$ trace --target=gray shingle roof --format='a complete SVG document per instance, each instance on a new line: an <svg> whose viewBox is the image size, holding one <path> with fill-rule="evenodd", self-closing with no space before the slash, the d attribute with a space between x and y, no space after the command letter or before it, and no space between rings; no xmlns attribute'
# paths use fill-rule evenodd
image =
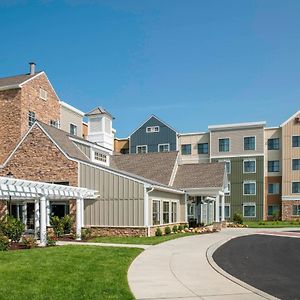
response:
<svg viewBox="0 0 300 300"><path fill-rule="evenodd" d="M165 185L169 184L171 177L175 164L177 158L178 152L167 152L163 153L157 153L137 154L115 155L111 157L111 166L117 169L129 172L157 182L159 182Z"/></svg>
<svg viewBox="0 0 300 300"><path fill-rule="evenodd" d="M0 88L3 87L12 86L21 84L27 80L42 72L38 72L32 75L28 74L26 74L19 75L8 77L0 78Z"/></svg>
<svg viewBox="0 0 300 300"><path fill-rule="evenodd" d="M225 163L221 162L215 163L208 163L190 164L186 164L178 166L178 168L174 182L173 187L185 189L192 188L201 188L218 187L222 187L224 182L225 167Z"/></svg>

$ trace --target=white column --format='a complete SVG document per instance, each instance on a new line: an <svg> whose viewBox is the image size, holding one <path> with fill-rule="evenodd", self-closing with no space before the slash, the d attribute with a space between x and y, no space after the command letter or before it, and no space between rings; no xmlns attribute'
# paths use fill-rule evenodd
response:
<svg viewBox="0 0 300 300"><path fill-rule="evenodd" d="M221 195L221 221L225 221L225 195Z"/></svg>
<svg viewBox="0 0 300 300"><path fill-rule="evenodd" d="M46 225L47 220L46 216L47 212L46 207L46 197L44 196L43 195L40 199L40 245L42 246L46 246L47 242L47 223Z"/></svg>
<svg viewBox="0 0 300 300"><path fill-rule="evenodd" d="M81 204L82 208L81 206L81 226L84 227L84 199L82 199Z"/></svg>
<svg viewBox="0 0 300 300"><path fill-rule="evenodd" d="M25 229L27 229L27 203L25 203L27 202L23 203L22 210L22 216L23 222L25 226Z"/></svg>
<svg viewBox="0 0 300 300"><path fill-rule="evenodd" d="M81 231L82 225L81 220L82 212L81 214L82 208L82 204L80 203L84 200L81 198L77 198L76 201L76 240L81 240Z"/></svg>
<svg viewBox="0 0 300 300"><path fill-rule="evenodd" d="M39 201L37 198L35 201L35 214L34 212L35 224L34 222L35 226L34 228L35 230L35 236L37 239L39 230L40 223L40 219L39 221L40 215Z"/></svg>
<svg viewBox="0 0 300 300"><path fill-rule="evenodd" d="M220 195L216 196L215 205L215 222L219 222L220 220L219 208L220 204L220 199L219 201L220 196L218 196Z"/></svg>
<svg viewBox="0 0 300 300"><path fill-rule="evenodd" d="M48 200L46 200L46 222L47 226L50 226L50 201Z"/></svg>
<svg viewBox="0 0 300 300"><path fill-rule="evenodd" d="M188 204L187 206L188 202L188 195L186 192L184 196L185 200L184 198L185 204L185 211L184 222L187 223L188 221Z"/></svg>

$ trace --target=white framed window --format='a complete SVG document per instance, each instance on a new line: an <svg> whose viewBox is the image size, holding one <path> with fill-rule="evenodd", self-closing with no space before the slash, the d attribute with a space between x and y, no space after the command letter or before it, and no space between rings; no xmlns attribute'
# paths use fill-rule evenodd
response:
<svg viewBox="0 0 300 300"><path fill-rule="evenodd" d="M137 145L136 148L136 153L141 154L147 153L148 151L148 146L146 145Z"/></svg>
<svg viewBox="0 0 300 300"><path fill-rule="evenodd" d="M246 181L244 182L243 183L243 195L256 195L256 181Z"/></svg>
<svg viewBox="0 0 300 300"><path fill-rule="evenodd" d="M230 139L228 138L219 138L219 152L229 152L230 150Z"/></svg>
<svg viewBox="0 0 300 300"><path fill-rule="evenodd" d="M268 139L268 150L279 150L280 147L279 142L279 138L270 138L272 139Z"/></svg>
<svg viewBox="0 0 300 300"><path fill-rule="evenodd" d="M152 215L152 219L153 225L159 225L161 223L160 214L160 201L158 200L153 200L152 203L152 211L153 211Z"/></svg>
<svg viewBox="0 0 300 300"><path fill-rule="evenodd" d="M155 133L160 131L160 127L158 126L149 126L147 127L146 128L146 133Z"/></svg>
<svg viewBox="0 0 300 300"><path fill-rule="evenodd" d="M44 100L47 100L47 91L43 90L45 89L40 88L39 95L40 98Z"/></svg>
<svg viewBox="0 0 300 300"><path fill-rule="evenodd" d="M295 194L300 194L300 182L292 182L292 193Z"/></svg>
<svg viewBox="0 0 300 300"><path fill-rule="evenodd" d="M227 174L231 174L231 161L229 160L218 160L218 162L225 162L225 167Z"/></svg>
<svg viewBox="0 0 300 300"><path fill-rule="evenodd" d="M300 136L295 136L297 135L293 136L292 137L292 147L300 147Z"/></svg>
<svg viewBox="0 0 300 300"><path fill-rule="evenodd" d="M187 215L188 219L194 218L195 216L195 203L188 202L187 205Z"/></svg>
<svg viewBox="0 0 300 300"><path fill-rule="evenodd" d="M29 111L28 114L28 124L30 128L34 123L36 119L35 114L35 112Z"/></svg>
<svg viewBox="0 0 300 300"><path fill-rule="evenodd" d="M254 203L243 203L243 217L247 217L254 218L256 217L256 204Z"/></svg>
<svg viewBox="0 0 300 300"><path fill-rule="evenodd" d="M250 150L255 150L256 148L256 137L254 136L247 136L245 137L244 138L244 149L245 151Z"/></svg>
<svg viewBox="0 0 300 300"><path fill-rule="evenodd" d="M225 203L225 218L230 218L231 212L231 210L230 203ZM221 219L222 211L222 206L220 203L219 208L219 215Z"/></svg>
<svg viewBox="0 0 300 300"><path fill-rule="evenodd" d="M300 170L300 159L292 159L292 170L295 171Z"/></svg>
<svg viewBox="0 0 300 300"><path fill-rule="evenodd" d="M279 160L276 160L272 161L268 161L268 172L280 172L280 162Z"/></svg>
<svg viewBox="0 0 300 300"><path fill-rule="evenodd" d="M268 183L268 194L279 194L280 192L280 183Z"/></svg>
<svg viewBox="0 0 300 300"><path fill-rule="evenodd" d="M177 202L171 202L171 223L176 223L177 221Z"/></svg>
<svg viewBox="0 0 300 300"><path fill-rule="evenodd" d="M107 162L107 155L103 154L100 152L95 151L94 154L94 159L98 161L105 162Z"/></svg>
<svg viewBox="0 0 300 300"><path fill-rule="evenodd" d="M163 201L163 223L166 224L170 223L170 202L168 201Z"/></svg>
<svg viewBox="0 0 300 300"><path fill-rule="evenodd" d="M169 152L170 150L170 144L168 143L164 144L158 144L158 152Z"/></svg>
<svg viewBox="0 0 300 300"><path fill-rule="evenodd" d="M256 173L256 160L254 159L245 159L243 162L243 173Z"/></svg>
<svg viewBox="0 0 300 300"><path fill-rule="evenodd" d="M58 128L60 128L60 124L58 120L50 120L49 124L50 122L50 126Z"/></svg>
<svg viewBox="0 0 300 300"><path fill-rule="evenodd" d="M182 144L181 147L181 154L184 155L191 155L191 144Z"/></svg>
<svg viewBox="0 0 300 300"><path fill-rule="evenodd" d="M73 135L77 135L77 126L74 124L70 123L70 134Z"/></svg>

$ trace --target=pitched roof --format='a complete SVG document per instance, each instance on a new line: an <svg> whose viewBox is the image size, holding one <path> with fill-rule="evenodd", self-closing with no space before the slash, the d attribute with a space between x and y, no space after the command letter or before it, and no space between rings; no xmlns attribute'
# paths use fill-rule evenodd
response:
<svg viewBox="0 0 300 300"><path fill-rule="evenodd" d="M95 108L89 112L84 115L88 116L101 114L105 114L109 116L113 119L114 117L106 110L102 107L99 106Z"/></svg>
<svg viewBox="0 0 300 300"><path fill-rule="evenodd" d="M115 155L111 157L111 165L113 168L135 174L154 181L159 182L165 185L169 185L169 184L177 158L178 152L172 152L149 153L145 154L135 154Z"/></svg>
<svg viewBox="0 0 300 300"><path fill-rule="evenodd" d="M21 84L37 75L38 74L42 72L36 72L36 73L32 75L28 74L25 74L8 77L0 78L0 88L3 88L8 87L6 88L12 87L16 87Z"/></svg>
<svg viewBox="0 0 300 300"><path fill-rule="evenodd" d="M224 182L225 167L225 163L219 162L215 163L209 163L189 164L179 165L177 171L176 176L174 182L173 187L185 189L192 188L201 188L218 187L222 187Z"/></svg>

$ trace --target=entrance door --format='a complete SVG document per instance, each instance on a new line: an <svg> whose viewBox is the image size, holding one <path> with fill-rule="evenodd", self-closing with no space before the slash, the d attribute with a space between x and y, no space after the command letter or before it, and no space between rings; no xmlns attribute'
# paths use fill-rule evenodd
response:
<svg viewBox="0 0 300 300"><path fill-rule="evenodd" d="M34 230L35 222L35 204L33 203L27 203L27 220L26 224L27 226L27 230Z"/></svg>

